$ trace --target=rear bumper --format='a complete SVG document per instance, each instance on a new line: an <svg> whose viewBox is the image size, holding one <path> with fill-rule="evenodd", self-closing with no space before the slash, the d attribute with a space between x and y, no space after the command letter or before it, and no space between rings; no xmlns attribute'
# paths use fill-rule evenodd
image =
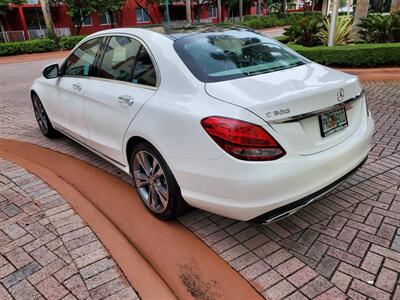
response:
<svg viewBox="0 0 400 300"><path fill-rule="evenodd" d="M316 192L301 199L278 208L261 215L251 220L252 222L259 223L267 224L278 220L284 218L313 203L317 201L336 187L338 186L357 171L358 169L362 167L367 160L367 156L359 165L348 173L329 185Z"/></svg>
<svg viewBox="0 0 400 300"><path fill-rule="evenodd" d="M301 156L288 154L284 157L275 161L267 162L247 162L238 160L228 155L223 156L215 160L203 160L195 161L169 157L168 162L181 188L183 198L192 206L224 216L244 221L252 219L270 212L277 212L280 207L284 207L292 204L294 208L299 201L312 198L335 185L350 173L358 168L368 155L374 127L373 119L369 116L362 119L358 129L347 140L332 148L313 155Z"/></svg>

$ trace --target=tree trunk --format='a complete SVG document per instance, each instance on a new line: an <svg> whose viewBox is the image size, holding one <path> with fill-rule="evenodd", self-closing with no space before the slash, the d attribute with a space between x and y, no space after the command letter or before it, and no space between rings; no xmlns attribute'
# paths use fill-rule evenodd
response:
<svg viewBox="0 0 400 300"><path fill-rule="evenodd" d="M116 12L115 16L116 14L116 19L119 27L122 27L123 21L123 13L122 9L120 9Z"/></svg>
<svg viewBox="0 0 400 300"><path fill-rule="evenodd" d="M287 0L282 0L281 13L286 14L286 12Z"/></svg>
<svg viewBox="0 0 400 300"><path fill-rule="evenodd" d="M261 0L257 0L257 15L259 15L260 17L261 13Z"/></svg>
<svg viewBox="0 0 400 300"><path fill-rule="evenodd" d="M111 28L115 28L114 15L113 11L109 10L107 12L109 15L111 23Z"/></svg>
<svg viewBox="0 0 400 300"><path fill-rule="evenodd" d="M48 0L40 0L42 10L46 26L48 34L49 37L53 39L57 39L54 28L54 25L51 14L49 2Z"/></svg>
<svg viewBox="0 0 400 300"><path fill-rule="evenodd" d="M191 10L191 1L189 0L185 0L186 14L186 20L188 23L192 23Z"/></svg>
<svg viewBox="0 0 400 300"><path fill-rule="evenodd" d="M400 12L400 0L392 0L391 5L390 11L391 13L395 13Z"/></svg>
<svg viewBox="0 0 400 300"><path fill-rule="evenodd" d="M218 14L218 18L219 22L222 22L222 9L221 0L217 0L217 6Z"/></svg>
<svg viewBox="0 0 400 300"><path fill-rule="evenodd" d="M243 0L239 0L239 18L241 22L243 19Z"/></svg>
<svg viewBox="0 0 400 300"><path fill-rule="evenodd" d="M359 39L359 35L358 33L360 29L358 25L361 23L361 19L366 18L368 14L369 2L369 0L357 0L356 9L355 13L354 14L354 18L352 27L352 31L355 37L355 39Z"/></svg>
<svg viewBox="0 0 400 300"><path fill-rule="evenodd" d="M323 0L322 2L322 6L321 11L323 16L327 16L327 12L328 0Z"/></svg>
<svg viewBox="0 0 400 300"><path fill-rule="evenodd" d="M76 35L80 35L80 33L82 26L83 25L81 21L76 25Z"/></svg>

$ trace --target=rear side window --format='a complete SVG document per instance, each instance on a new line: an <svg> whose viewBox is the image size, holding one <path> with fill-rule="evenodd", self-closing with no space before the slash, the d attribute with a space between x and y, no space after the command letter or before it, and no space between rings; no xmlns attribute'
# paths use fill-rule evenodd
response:
<svg viewBox="0 0 400 300"><path fill-rule="evenodd" d="M84 43L71 54L66 61L63 74L70 76L92 76L96 71L94 67L94 62L101 46L102 38L95 38Z"/></svg>
<svg viewBox="0 0 400 300"><path fill-rule="evenodd" d="M151 86L156 86L156 74L154 66L150 57L145 48L137 40L122 36L115 36L110 38L108 45L105 48L103 58L100 66L99 75L100 77L110 79Z"/></svg>
<svg viewBox="0 0 400 300"><path fill-rule="evenodd" d="M133 71L135 63L136 57L142 45L138 41L122 36L117 36L111 38L108 44L105 48L104 54L100 68L99 76L103 78L111 79L129 82L132 82Z"/></svg>
<svg viewBox="0 0 400 300"><path fill-rule="evenodd" d="M137 57L135 66L134 71L133 79L133 83L141 84L151 86L156 86L156 74L154 66L151 59L149 55L144 47L142 47Z"/></svg>

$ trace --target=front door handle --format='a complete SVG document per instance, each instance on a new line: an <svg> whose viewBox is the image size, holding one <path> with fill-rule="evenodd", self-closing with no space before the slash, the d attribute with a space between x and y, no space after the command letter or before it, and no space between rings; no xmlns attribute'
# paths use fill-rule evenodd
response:
<svg viewBox="0 0 400 300"><path fill-rule="evenodd" d="M80 83L76 83L72 85L73 89L80 91L82 90L82 85Z"/></svg>
<svg viewBox="0 0 400 300"><path fill-rule="evenodd" d="M118 97L118 101L123 104L133 105L132 104L134 103L134 99L130 96L128 95L125 95Z"/></svg>

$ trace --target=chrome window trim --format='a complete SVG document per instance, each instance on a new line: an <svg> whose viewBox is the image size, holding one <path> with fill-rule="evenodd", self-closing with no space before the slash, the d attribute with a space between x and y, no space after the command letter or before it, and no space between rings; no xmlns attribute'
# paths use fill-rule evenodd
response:
<svg viewBox="0 0 400 300"><path fill-rule="evenodd" d="M282 124L287 123L296 122L312 117L320 115L321 113L328 112L330 111L339 109L345 106L350 103L355 101L363 97L364 95L364 90L360 90L362 91L354 97L348 99L338 104L322 109L290 117L267 121L270 124Z"/></svg>
<svg viewBox="0 0 400 300"><path fill-rule="evenodd" d="M158 90L161 82L161 73L159 69L158 65L154 57L147 44L139 37L133 34L128 33L124 33L112 32L114 33L98 34L84 39L76 45L68 56L63 62L60 67L60 70L66 62L73 53L83 44L93 39L97 38L119 36L125 36L137 40L146 50L150 57L155 68L156 74L156 86L152 86L121 81L113 79L109 79L98 77L91 76L69 75L62 75L59 77L68 77L86 79L90 79L110 81L117 83L122 83L134 86L138 88L143 88L156 91Z"/></svg>

